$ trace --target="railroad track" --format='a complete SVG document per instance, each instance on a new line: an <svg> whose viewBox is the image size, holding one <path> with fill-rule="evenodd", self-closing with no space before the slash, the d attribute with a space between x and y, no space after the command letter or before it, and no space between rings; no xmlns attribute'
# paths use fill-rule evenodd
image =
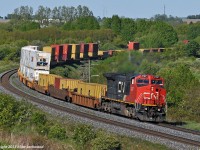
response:
<svg viewBox="0 0 200 150"><path fill-rule="evenodd" d="M200 136L200 131L193 130L180 127L178 127L175 125L173 125L168 122L163 122L165 123L159 123L158 126L164 127L175 130L183 132L189 133Z"/></svg>
<svg viewBox="0 0 200 150"><path fill-rule="evenodd" d="M188 145L197 146L195 147L200 147L200 142L186 138L181 137L168 134L162 133L158 131L155 131L148 129L141 128L136 126L120 122L107 119L99 117L86 113L73 110L72 109L57 105L51 103L32 96L21 91L12 86L9 81L10 77L15 73L16 73L17 69L13 69L15 70L11 70L5 73L1 76L1 80L0 85L2 86L9 91L22 97L29 100L39 104L44 105L53 109L65 112L82 117L86 118L103 123L104 123L131 130L132 131L137 132L148 135L158 137L164 139L170 140L170 141L182 143ZM199 135L199 132L195 132L190 130L176 127L176 129L171 126L170 127L171 128L179 131L183 131L187 133L191 133L195 135ZM164 125L162 124L158 125L160 126ZM165 127L169 128L169 126L169 125Z"/></svg>

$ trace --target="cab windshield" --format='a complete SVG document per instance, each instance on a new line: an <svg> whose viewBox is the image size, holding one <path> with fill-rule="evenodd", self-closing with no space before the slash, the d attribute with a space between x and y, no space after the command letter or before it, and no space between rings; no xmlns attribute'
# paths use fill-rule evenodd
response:
<svg viewBox="0 0 200 150"><path fill-rule="evenodd" d="M151 80L151 84L155 84L159 85L162 84L162 80Z"/></svg>
<svg viewBox="0 0 200 150"><path fill-rule="evenodd" d="M147 79L138 79L137 82L137 86L145 86L149 84L149 80Z"/></svg>

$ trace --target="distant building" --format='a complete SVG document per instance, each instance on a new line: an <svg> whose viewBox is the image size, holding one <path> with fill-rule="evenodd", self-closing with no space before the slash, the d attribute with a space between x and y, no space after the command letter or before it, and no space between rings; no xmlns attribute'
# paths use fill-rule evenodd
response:
<svg viewBox="0 0 200 150"><path fill-rule="evenodd" d="M0 19L0 23L6 23L10 21L9 19Z"/></svg>
<svg viewBox="0 0 200 150"><path fill-rule="evenodd" d="M200 22L200 19L182 19L182 21L187 23L188 24L192 23L196 23Z"/></svg>

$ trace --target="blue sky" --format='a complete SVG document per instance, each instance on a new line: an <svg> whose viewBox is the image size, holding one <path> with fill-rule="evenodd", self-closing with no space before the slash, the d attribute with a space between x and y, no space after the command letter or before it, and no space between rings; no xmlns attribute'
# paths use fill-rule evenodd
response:
<svg viewBox="0 0 200 150"><path fill-rule="evenodd" d="M94 15L95 16L106 17L110 17L115 14L119 14L117 15L122 16L133 18L149 18L155 15L156 14L163 14L164 12L164 4L165 6L166 14L169 15L181 17L186 17L189 15L195 14L200 14L200 0L2 0L0 6L0 16L5 16L9 13L13 13L14 9L19 7L29 5L27 6L32 6L35 12L37 10L39 5L46 6L52 8L56 6L63 6L63 5L76 7L79 5L84 5L88 7L89 7L89 9L93 11Z"/></svg>

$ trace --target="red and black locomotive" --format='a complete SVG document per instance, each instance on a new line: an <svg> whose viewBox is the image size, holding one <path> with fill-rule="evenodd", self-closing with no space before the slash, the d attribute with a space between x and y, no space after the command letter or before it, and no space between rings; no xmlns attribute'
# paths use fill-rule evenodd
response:
<svg viewBox="0 0 200 150"><path fill-rule="evenodd" d="M161 122L166 119L165 118L166 114L165 112L166 102L166 91L164 88L164 81L162 78L151 75L142 75L126 74L108 73L104 75L107 79L107 92L105 97L102 97L101 102L101 109L102 109L108 112L115 113L126 116L141 119L139 120L150 121Z"/></svg>

